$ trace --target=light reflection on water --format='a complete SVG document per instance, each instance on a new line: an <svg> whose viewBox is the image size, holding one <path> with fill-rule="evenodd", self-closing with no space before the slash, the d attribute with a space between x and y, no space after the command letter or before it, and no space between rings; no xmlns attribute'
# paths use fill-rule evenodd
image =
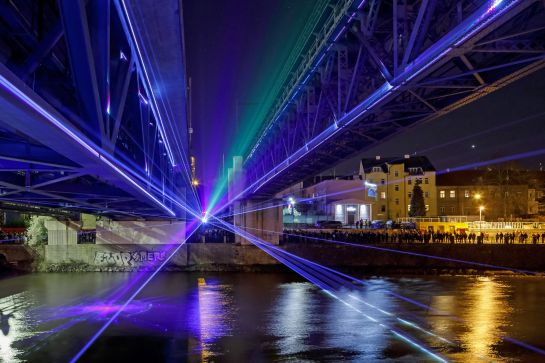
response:
<svg viewBox="0 0 545 363"><path fill-rule="evenodd" d="M467 326L468 331L461 338L468 350L470 352L478 356L495 356L494 347L501 339L500 337L504 335L504 327L501 325L505 322L511 308L506 302L505 285L497 282L487 277L478 278L472 289L465 292L467 296L467 301L472 301L471 308L467 308L467 315L466 319L472 323Z"/></svg>
<svg viewBox="0 0 545 363"><path fill-rule="evenodd" d="M199 277L197 281L198 297L198 321L199 347L201 354L201 361L206 362L219 353L212 350L213 344L219 337L227 336L231 334L231 324L234 319L232 312L234 308L232 301L231 292L232 286L219 284L215 281L208 281L203 277Z"/></svg>
<svg viewBox="0 0 545 363"><path fill-rule="evenodd" d="M0 359L7 362L20 362L18 357L23 351L17 347L15 343L19 340L26 339L34 334L27 329L30 324L24 311L32 304L32 298L30 294L26 292L22 292L0 298Z"/></svg>
<svg viewBox="0 0 545 363"><path fill-rule="evenodd" d="M319 362L392 360L410 362L431 360L426 355L392 335L385 326L391 327L409 336L449 360L472 362L480 360L509 361L543 361L539 355L502 341L501 337L507 335L544 348L545 341L542 337L545 325L540 312L545 300L544 278L505 276L481 277L462 276L450 277L368 278L369 284L357 290L340 292L337 300L290 274L264 274L252 273L230 274L171 273L159 275L126 310L85 355L81 361L115 360L120 361L175 361L206 362L221 361L252 362L256 361ZM0 280L0 361L8 362L31 361L63 361L69 359L122 303L105 304L103 298L130 279L130 274L44 274L22 276ZM391 291L419 301L430 306L427 310L402 301L384 291ZM380 322L383 326L364 318L363 313ZM349 302L355 309L348 308L342 301Z"/></svg>

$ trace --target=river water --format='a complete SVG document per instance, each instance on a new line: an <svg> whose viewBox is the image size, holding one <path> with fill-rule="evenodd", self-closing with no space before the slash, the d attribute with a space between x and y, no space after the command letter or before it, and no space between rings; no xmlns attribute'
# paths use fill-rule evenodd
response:
<svg viewBox="0 0 545 363"><path fill-rule="evenodd" d="M486 361L507 361L536 362L545 361L545 357L522 346L526 344L545 350L545 278L514 276L461 276L363 277L370 283L356 290L342 291L334 298L295 275L287 273L159 273L137 296L99 337L79 361L86 362L326 362L352 361L356 362L391 361L414 362L436 361L439 357L449 361L471 362ZM132 273L80 273L76 274L33 274L0 279L0 360L7 362L68 362L110 318L137 287L129 284L136 278ZM403 298L414 300L414 305ZM513 339L524 343L514 344Z"/></svg>

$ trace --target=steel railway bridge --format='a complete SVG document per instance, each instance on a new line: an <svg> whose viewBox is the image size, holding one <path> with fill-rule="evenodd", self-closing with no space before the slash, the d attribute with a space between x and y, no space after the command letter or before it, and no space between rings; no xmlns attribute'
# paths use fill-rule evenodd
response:
<svg viewBox="0 0 545 363"><path fill-rule="evenodd" d="M545 65L545 2L528 0L514 1L417 0L413 1L349 0L338 2L325 13L323 22L306 45L302 60L293 71L269 116L253 149L244 162L246 186L237 196L269 196L311 175L328 169L338 161L372 147L416 124L432 121L537 70Z"/></svg>
<svg viewBox="0 0 545 363"><path fill-rule="evenodd" d="M180 4L175 1L162 1L158 7L155 1L106 0L6 1L0 2L1 56L0 75L0 198L5 208L22 208L30 204L38 211L54 207L109 215L118 218L158 218L183 216L188 206L198 211L198 201L191 186L191 173L188 160L188 141L185 62L183 28Z"/></svg>
<svg viewBox="0 0 545 363"><path fill-rule="evenodd" d="M46 209L57 207L124 218L175 218L201 210L192 182L188 145L187 101L182 11L179 0L85 0L7 1L0 2L0 28L3 34L0 47L0 199L4 207ZM310 38L306 41L267 120L262 120L263 127L243 165L245 181L234 199L270 196L310 174L320 172L341 159L371 147L419 123L429 122L545 66L545 2L541 0L338 0L325 7Z"/></svg>

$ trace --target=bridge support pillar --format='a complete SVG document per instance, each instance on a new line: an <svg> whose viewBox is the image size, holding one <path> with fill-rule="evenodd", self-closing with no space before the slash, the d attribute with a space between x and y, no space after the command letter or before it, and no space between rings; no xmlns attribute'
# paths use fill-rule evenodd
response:
<svg viewBox="0 0 545 363"><path fill-rule="evenodd" d="M186 223L179 221L119 221L107 219L103 219L97 223L96 230L96 244L121 245L143 244L147 245L166 244L179 244L183 242L186 236L185 231Z"/></svg>
<svg viewBox="0 0 545 363"><path fill-rule="evenodd" d="M279 244L280 236L283 228L282 215L282 210L281 201L277 200L272 200L265 202L253 200L241 200L234 203L234 221L235 226L244 229L247 233L267 242L274 244ZM242 244L252 244L246 238L236 235L235 242Z"/></svg>
<svg viewBox="0 0 545 363"><path fill-rule="evenodd" d="M47 220L45 222L45 226L48 231L48 245L76 245L78 241L78 234L81 228L81 224L79 222L69 221Z"/></svg>
<svg viewBox="0 0 545 363"><path fill-rule="evenodd" d="M233 159L233 167L228 169L228 192L229 200L233 203L232 208L233 216L233 224L237 227L244 229L247 233L267 242L274 244L279 244L280 236L283 229L282 210L282 205L281 200L271 199L265 201L262 199L238 199L244 189L246 183L245 172L243 168L243 158L236 155ZM251 242L235 233L235 242L241 244L251 244Z"/></svg>

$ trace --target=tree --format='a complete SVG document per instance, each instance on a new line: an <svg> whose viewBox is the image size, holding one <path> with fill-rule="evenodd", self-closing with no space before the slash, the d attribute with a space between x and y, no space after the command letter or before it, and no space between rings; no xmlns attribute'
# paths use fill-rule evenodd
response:
<svg viewBox="0 0 545 363"><path fill-rule="evenodd" d="M418 183L416 183L413 188L410 205L409 216L412 217L422 217L426 215L426 211L424 197L422 189Z"/></svg>
<svg viewBox="0 0 545 363"><path fill-rule="evenodd" d="M27 231L28 243L31 245L42 245L47 244L48 234L47 228L45 226L45 221L52 218L45 216L32 216L30 220L29 225Z"/></svg>

